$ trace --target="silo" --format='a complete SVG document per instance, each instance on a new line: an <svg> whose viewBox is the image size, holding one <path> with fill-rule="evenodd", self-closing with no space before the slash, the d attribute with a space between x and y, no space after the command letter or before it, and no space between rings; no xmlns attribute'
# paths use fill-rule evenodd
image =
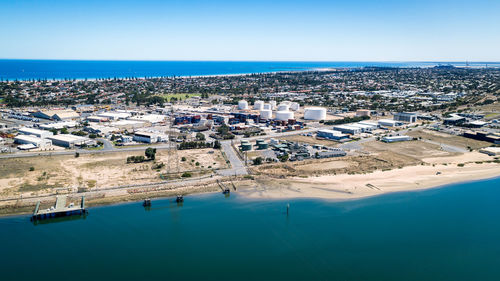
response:
<svg viewBox="0 0 500 281"><path fill-rule="evenodd" d="M259 150L269 149L267 148L269 147L267 143L263 142L257 144Z"/></svg>
<svg viewBox="0 0 500 281"><path fill-rule="evenodd" d="M252 144L247 142L242 142L241 145L241 150L244 151L250 151L252 148Z"/></svg>
<svg viewBox="0 0 500 281"><path fill-rule="evenodd" d="M272 110L272 105L268 103L264 104L264 105L263 109L266 110Z"/></svg>
<svg viewBox="0 0 500 281"><path fill-rule="evenodd" d="M295 102L292 102L290 105L290 109L294 111L296 111L300 109L300 107L299 103Z"/></svg>
<svg viewBox="0 0 500 281"><path fill-rule="evenodd" d="M259 100L260 101L255 101L254 104L254 110L260 110L264 109L264 102Z"/></svg>
<svg viewBox="0 0 500 281"><path fill-rule="evenodd" d="M305 108L304 117L305 120L322 120L326 119L326 109L321 107L312 107L308 108Z"/></svg>
<svg viewBox="0 0 500 281"><path fill-rule="evenodd" d="M273 100L269 102L271 106L271 109L274 110L276 109L277 103L277 102Z"/></svg>
<svg viewBox="0 0 500 281"><path fill-rule="evenodd" d="M264 110L260 110L260 118L265 120L272 119L272 110L270 110L262 109Z"/></svg>
<svg viewBox="0 0 500 281"><path fill-rule="evenodd" d="M283 104L283 103L279 105L277 109L279 111L288 111L290 108L289 104Z"/></svg>
<svg viewBox="0 0 500 281"><path fill-rule="evenodd" d="M275 113L277 114L276 115L275 119L278 120L283 121L287 121L294 118L294 113L290 111L279 111Z"/></svg>
<svg viewBox="0 0 500 281"><path fill-rule="evenodd" d="M240 100L238 103L238 109L241 110L247 110L248 108L248 102L244 100Z"/></svg>

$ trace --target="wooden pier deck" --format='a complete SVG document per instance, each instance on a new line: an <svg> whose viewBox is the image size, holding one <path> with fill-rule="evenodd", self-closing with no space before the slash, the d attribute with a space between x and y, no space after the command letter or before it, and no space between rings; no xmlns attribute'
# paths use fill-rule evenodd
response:
<svg viewBox="0 0 500 281"><path fill-rule="evenodd" d="M75 205L71 204L67 207L67 196L57 196L55 206L48 209L40 209L40 203L38 201L32 216L32 220L45 219L49 218L66 216L77 215L81 215L86 213L85 204L85 200L84 196L82 196L80 205Z"/></svg>

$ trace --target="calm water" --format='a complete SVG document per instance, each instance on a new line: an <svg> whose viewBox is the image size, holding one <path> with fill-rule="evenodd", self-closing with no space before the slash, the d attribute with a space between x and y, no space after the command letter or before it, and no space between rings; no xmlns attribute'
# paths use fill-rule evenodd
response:
<svg viewBox="0 0 500 281"><path fill-rule="evenodd" d="M0 80L6 80L21 79L19 80L36 79L83 79L125 77L141 77L182 76L208 75L231 74L258 73L281 71L296 71L330 67L351 67L374 66L409 67L409 66L422 67L432 66L440 64L448 64L448 62L326 62L265 62L231 61L82 61L60 60L0 60ZM463 66L465 62L450 62L454 65ZM489 63L489 66L500 66L500 63ZM485 65L485 63L471 63L471 65Z"/></svg>
<svg viewBox="0 0 500 281"><path fill-rule="evenodd" d="M136 280L399 280L500 280L500 178L419 192L392 194L366 199L347 202L312 200L273 201L248 200L232 195L227 199L221 194L187 196L183 206L179 206L170 199L154 200L152 210L146 211L139 202L105 207L91 208L85 219L59 221L35 225L25 216L0 219L0 269L3 280L64 280L60 277L70 280ZM290 214L286 215L286 202L291 203Z"/></svg>

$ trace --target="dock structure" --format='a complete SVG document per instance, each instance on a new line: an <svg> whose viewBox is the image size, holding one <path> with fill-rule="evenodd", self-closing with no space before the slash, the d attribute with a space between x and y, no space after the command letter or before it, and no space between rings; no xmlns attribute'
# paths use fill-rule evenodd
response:
<svg viewBox="0 0 500 281"><path fill-rule="evenodd" d="M217 182L222 191L223 194L228 194L230 193L230 189L219 180L217 180Z"/></svg>
<svg viewBox="0 0 500 281"><path fill-rule="evenodd" d="M80 206L76 205L70 204L66 207L67 200L67 196L56 196L56 202L54 206L48 209L40 209L40 201L37 202L36 206L31 219L34 220L39 220L57 217L60 217L76 215L82 215L87 213L85 206L85 199L82 195Z"/></svg>

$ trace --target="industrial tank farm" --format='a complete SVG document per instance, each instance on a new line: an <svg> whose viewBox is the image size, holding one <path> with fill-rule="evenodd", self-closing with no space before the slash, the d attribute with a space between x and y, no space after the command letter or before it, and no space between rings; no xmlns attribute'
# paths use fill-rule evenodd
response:
<svg viewBox="0 0 500 281"><path fill-rule="evenodd" d="M264 109L260 111L260 118L266 120L272 119L272 110L268 109Z"/></svg>
<svg viewBox="0 0 500 281"><path fill-rule="evenodd" d="M317 121L326 119L326 110L325 108L317 107L308 107L310 108L305 108L304 115L304 119L307 120L317 120Z"/></svg>
<svg viewBox="0 0 500 281"><path fill-rule="evenodd" d="M248 108L248 102L244 100L240 100L238 103L238 109L241 110L247 110Z"/></svg>
<svg viewBox="0 0 500 281"><path fill-rule="evenodd" d="M286 120L294 119L294 113L290 111L277 111L276 114L275 119L281 121L288 121Z"/></svg>

